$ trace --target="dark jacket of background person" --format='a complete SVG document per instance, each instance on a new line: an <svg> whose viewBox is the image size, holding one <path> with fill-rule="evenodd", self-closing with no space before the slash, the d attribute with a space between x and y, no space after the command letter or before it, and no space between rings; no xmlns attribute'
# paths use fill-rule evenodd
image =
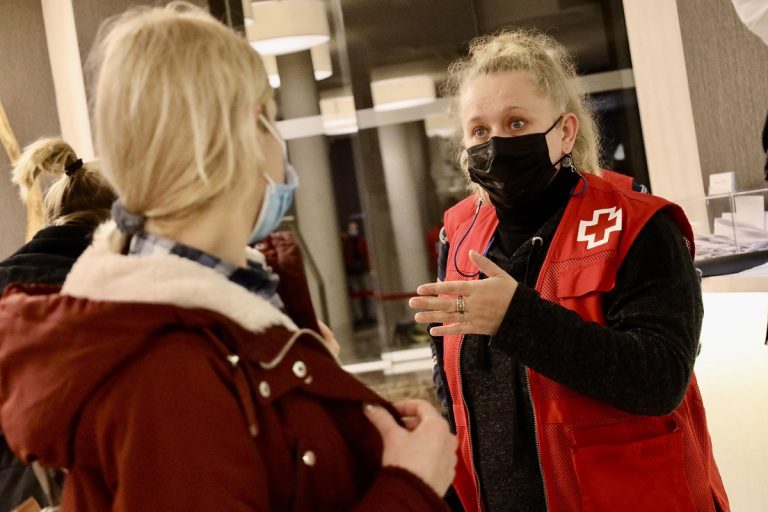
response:
<svg viewBox="0 0 768 512"><path fill-rule="evenodd" d="M263 300L200 264L169 255L133 257L98 251L98 241L75 266L60 294L12 288L0 304L0 416L13 448L24 460L37 457L43 464L68 467L70 471L64 494L63 510L361 510L444 510L444 503L426 484L408 471L381 466L381 436L362 413L363 403L388 404L340 368L337 362L317 339L302 334L293 345L285 316ZM285 238L264 248L268 263L281 277L280 292L287 312L299 327L317 328L296 249ZM201 485L190 488L186 483L197 478ZM45 350L45 362L34 355ZM153 455L138 459L132 452ZM54 343L61 336L67 343Z"/></svg>
<svg viewBox="0 0 768 512"><path fill-rule="evenodd" d="M90 243L94 226L84 225L65 225L61 226L50 226L39 231L32 240L23 246L11 256L0 263L0 291L10 283L28 284L33 283L56 285L61 285L75 261ZM29 497L33 497L41 504L46 503L46 497L30 466L22 464L11 452L4 436L0 433L0 512L8 512Z"/></svg>
<svg viewBox="0 0 768 512"><path fill-rule="evenodd" d="M27 243L6 259L0 262L0 291L10 283L28 284L33 283L59 285L63 283L65 278L75 261L90 244L91 236L95 226L85 225L62 225L43 228Z"/></svg>

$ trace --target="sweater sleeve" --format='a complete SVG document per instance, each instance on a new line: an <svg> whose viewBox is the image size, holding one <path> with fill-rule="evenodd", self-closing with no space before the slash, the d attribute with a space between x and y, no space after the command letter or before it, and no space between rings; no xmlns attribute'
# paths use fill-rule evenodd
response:
<svg viewBox="0 0 768 512"><path fill-rule="evenodd" d="M582 394L634 414L663 415L672 412L683 399L693 371L703 314L700 285L683 238L673 221L664 212L659 212L644 227L623 262L617 276L615 288L605 296L603 305L607 326L583 320L578 314L541 298L538 293L521 284L513 297L504 320L492 341L493 345L508 351L524 365Z"/></svg>
<svg viewBox="0 0 768 512"><path fill-rule="evenodd" d="M452 431L455 431L449 409L447 384L444 371L443 358L443 337L439 336L434 336L430 334L430 346L432 355L433 367L433 381L437 398L441 406L441 411L443 415L451 424ZM445 227L440 230L440 245L439 243L437 266L438 270L437 281L442 282L445 280L447 267L447 263L450 247L447 239ZM431 328L442 324L429 324L427 331L430 332Z"/></svg>

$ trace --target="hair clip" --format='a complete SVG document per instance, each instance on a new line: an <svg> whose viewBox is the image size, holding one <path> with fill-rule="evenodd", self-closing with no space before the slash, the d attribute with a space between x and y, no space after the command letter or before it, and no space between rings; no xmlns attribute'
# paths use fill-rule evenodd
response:
<svg viewBox="0 0 768 512"><path fill-rule="evenodd" d="M73 162L65 166L65 174L70 177L83 167L83 160L79 158Z"/></svg>
<svg viewBox="0 0 768 512"><path fill-rule="evenodd" d="M142 231L146 220L146 216L141 214L136 214L128 211L120 200L116 200L112 205L111 211L111 215L120 231L129 238L134 236Z"/></svg>

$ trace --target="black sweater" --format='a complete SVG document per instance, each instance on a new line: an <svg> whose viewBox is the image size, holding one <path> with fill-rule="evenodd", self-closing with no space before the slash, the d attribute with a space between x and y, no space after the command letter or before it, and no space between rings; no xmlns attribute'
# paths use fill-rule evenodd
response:
<svg viewBox="0 0 768 512"><path fill-rule="evenodd" d="M663 212L657 213L642 230L618 271L615 288L604 297L605 326L582 320L577 314L543 299L530 287L536 280L550 243L564 211L569 189L564 174L539 204L538 214L551 216L535 229L530 218L518 223L505 212L498 212L501 224L488 256L520 283L497 334L491 338L477 335L466 336L462 349L462 380L472 427L473 452L483 499L488 511L541 511L545 510L543 484L536 451L533 417L524 368L528 367L584 395L638 415L664 415L674 410L683 398L693 370L703 312L699 283L686 244L672 220ZM450 413L442 372L436 372L439 393ZM442 339L433 340L441 367ZM533 236L541 237L542 243L531 243Z"/></svg>

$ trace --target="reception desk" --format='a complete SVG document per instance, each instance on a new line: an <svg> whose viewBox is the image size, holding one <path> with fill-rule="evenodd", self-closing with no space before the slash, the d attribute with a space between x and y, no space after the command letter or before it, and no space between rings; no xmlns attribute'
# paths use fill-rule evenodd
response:
<svg viewBox="0 0 768 512"><path fill-rule="evenodd" d="M768 347L765 343L768 320L768 277L719 276L704 279L702 285L705 313L701 339L701 353L697 359L695 369L706 408L714 452L734 511L768 512Z"/></svg>
<svg viewBox="0 0 768 512"><path fill-rule="evenodd" d="M701 351L696 361L695 369L706 409L714 451L734 512L768 512L768 347L765 343L768 320L768 277L719 276L704 279L702 285L705 313L701 337ZM381 360L345 366L348 371L355 373L385 397L393 400L416 397L434 399L431 381L431 353L428 346L386 353Z"/></svg>

